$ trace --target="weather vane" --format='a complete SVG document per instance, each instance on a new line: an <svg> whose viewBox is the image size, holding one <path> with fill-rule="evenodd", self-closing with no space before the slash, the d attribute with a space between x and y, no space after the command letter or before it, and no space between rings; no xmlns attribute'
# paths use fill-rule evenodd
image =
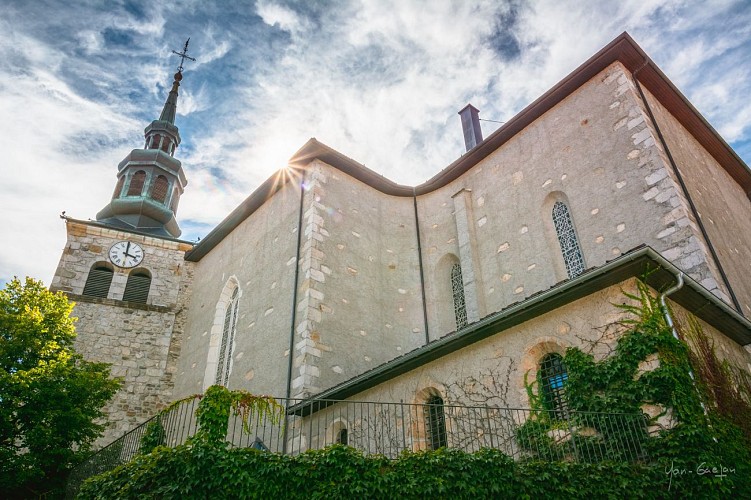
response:
<svg viewBox="0 0 751 500"><path fill-rule="evenodd" d="M184 60L187 59L194 62L197 60L187 55L190 38L188 38L183 48L182 52L179 52L172 50L172 52L180 57L180 64L178 68L178 72L182 74Z"/></svg>

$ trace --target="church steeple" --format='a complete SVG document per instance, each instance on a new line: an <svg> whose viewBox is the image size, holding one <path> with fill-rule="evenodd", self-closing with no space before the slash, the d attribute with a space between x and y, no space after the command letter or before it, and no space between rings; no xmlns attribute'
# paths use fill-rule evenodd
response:
<svg viewBox="0 0 751 500"><path fill-rule="evenodd" d="M160 236L178 237L181 233L175 218L178 204L187 182L179 160L173 157L175 150L181 142L178 128L174 125L176 113L179 86L182 79L183 63L185 59L196 61L187 55L189 38L181 52L173 52L181 57L181 62L173 81L172 86L159 118L155 120L144 130L145 144L143 149L134 149L118 166L118 181L110 203L96 215L97 221L114 227L136 230Z"/></svg>

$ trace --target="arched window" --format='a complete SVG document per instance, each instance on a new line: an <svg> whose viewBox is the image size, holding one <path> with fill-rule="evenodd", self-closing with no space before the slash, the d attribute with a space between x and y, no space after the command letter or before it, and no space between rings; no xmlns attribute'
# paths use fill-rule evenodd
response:
<svg viewBox="0 0 751 500"><path fill-rule="evenodd" d="M451 283L455 316L457 330L462 328L468 325L463 282L462 275L461 266L458 262L453 265L451 272Z"/></svg>
<svg viewBox="0 0 751 500"><path fill-rule="evenodd" d="M156 134L152 136L152 137L150 149L159 149L159 148L161 141L161 135L157 134Z"/></svg>
<svg viewBox="0 0 751 500"><path fill-rule="evenodd" d="M123 301L135 302L144 304L147 302L151 281L151 275L146 269L139 269L138 270L134 270L129 274L123 297Z"/></svg>
<svg viewBox="0 0 751 500"><path fill-rule="evenodd" d="M336 442L337 444L348 445L348 431L346 427L345 428L341 428L337 433L336 438Z"/></svg>
<svg viewBox="0 0 751 500"><path fill-rule="evenodd" d="M579 275L585 270L585 266L582 252L578 240L568 206L562 202L558 201L553 205L552 217L566 268L569 278L573 278Z"/></svg>
<svg viewBox="0 0 751 500"><path fill-rule="evenodd" d="M145 171L136 171L131 178L127 194L127 196L140 196L142 193L144 183L146 175Z"/></svg>
<svg viewBox="0 0 751 500"><path fill-rule="evenodd" d="M565 384L568 377L566 369L560 354L552 353L547 355L541 360L539 371L539 378L543 407L551 411L554 418L562 419L567 417L568 409L565 396Z"/></svg>
<svg viewBox="0 0 751 500"><path fill-rule="evenodd" d="M113 269L104 264L95 264L90 271L86 281L82 295L92 297L107 298L114 273Z"/></svg>
<svg viewBox="0 0 751 500"><path fill-rule="evenodd" d="M430 449L435 450L439 448L447 446L447 439L443 399L438 395L431 395L424 406L425 422L427 442Z"/></svg>
<svg viewBox="0 0 751 500"><path fill-rule="evenodd" d="M231 299L226 307L223 328L222 336L215 380L215 384L226 386L230 373L232 355L232 351L236 329L237 318L239 299L239 289L235 287Z"/></svg>
<svg viewBox="0 0 751 500"><path fill-rule="evenodd" d="M168 190L169 184L168 180L164 175L159 175L155 180L152 185L151 190L151 198L156 201L161 203L165 202Z"/></svg>
<svg viewBox="0 0 751 500"><path fill-rule="evenodd" d="M118 180L113 194L113 198L117 198L120 197L125 180L126 175L122 175Z"/></svg>

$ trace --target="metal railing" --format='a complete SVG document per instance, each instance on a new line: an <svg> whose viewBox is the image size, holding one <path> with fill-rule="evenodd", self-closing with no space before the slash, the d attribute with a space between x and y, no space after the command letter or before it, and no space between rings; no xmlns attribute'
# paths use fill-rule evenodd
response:
<svg viewBox="0 0 751 500"><path fill-rule="evenodd" d="M248 422L249 432L244 430L241 417L230 414L226 439L229 446L247 448L294 455L312 449L319 449L337 443L349 445L367 454L379 454L394 459L405 450L414 451L434 449L444 446L470 452L485 448L498 449L514 459L538 459L551 461L592 462L611 460L626 462L647 460L644 442L648 439L646 420L643 414L602 413L566 411L565 415L555 411L441 404L420 404L327 400L314 399L310 400L276 398L286 411L280 423L275 424L257 414ZM198 431L195 415L199 400L193 399L179 405L165 414L151 419L100 450L72 471L68 484L68 496L72 497L86 478L104 472L129 461L140 453L150 452L155 443L174 447L184 443Z"/></svg>

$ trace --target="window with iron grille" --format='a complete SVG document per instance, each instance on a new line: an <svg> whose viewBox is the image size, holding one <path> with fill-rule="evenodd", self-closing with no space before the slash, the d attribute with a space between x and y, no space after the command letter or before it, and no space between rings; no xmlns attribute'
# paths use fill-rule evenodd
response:
<svg viewBox="0 0 751 500"><path fill-rule="evenodd" d="M348 432L347 428L343 428L338 431L336 439L336 444L348 445Z"/></svg>
<svg viewBox="0 0 751 500"><path fill-rule="evenodd" d="M127 194L127 196L140 196L142 193L143 187L145 180L146 175L145 171L136 171L131 178Z"/></svg>
<svg viewBox="0 0 751 500"><path fill-rule="evenodd" d="M451 270L451 282L456 324L457 330L468 325L464 290L461 267L460 263L455 263Z"/></svg>
<svg viewBox="0 0 751 500"><path fill-rule="evenodd" d="M439 448L447 446L447 439L443 399L437 395L433 395L428 400L424 408L427 436L427 441L430 449L435 450Z"/></svg>
<svg viewBox="0 0 751 500"><path fill-rule="evenodd" d="M137 270L130 273L128 277L125 290L123 297L123 301L135 302L144 304L147 302L151 281L151 276L146 270Z"/></svg>
<svg viewBox="0 0 751 500"><path fill-rule="evenodd" d="M90 271L86 281L82 295L86 296L103 298L107 298L114 273L112 269L102 265L98 265L93 267Z"/></svg>
<svg viewBox="0 0 751 500"><path fill-rule="evenodd" d="M233 346L236 329L237 318L239 299L239 289L235 287L230 301L226 308L223 329L222 337L219 354L215 383L226 387L229 379Z"/></svg>
<svg viewBox="0 0 751 500"><path fill-rule="evenodd" d="M581 274L585 269L584 258L576 235L575 228L570 213L569 209L565 203L559 201L554 204L552 212L552 217L566 268L569 278L573 278Z"/></svg>
<svg viewBox="0 0 751 500"><path fill-rule="evenodd" d="M560 354L554 353L546 355L541 361L539 375L543 407L551 411L554 418L563 419L567 417L568 409L565 394L565 386L568 376L563 360Z"/></svg>
<svg viewBox="0 0 751 500"><path fill-rule="evenodd" d="M155 180L152 185L151 192L151 198L156 201L161 203L165 202L168 190L169 184L168 180L164 175L159 175Z"/></svg>

